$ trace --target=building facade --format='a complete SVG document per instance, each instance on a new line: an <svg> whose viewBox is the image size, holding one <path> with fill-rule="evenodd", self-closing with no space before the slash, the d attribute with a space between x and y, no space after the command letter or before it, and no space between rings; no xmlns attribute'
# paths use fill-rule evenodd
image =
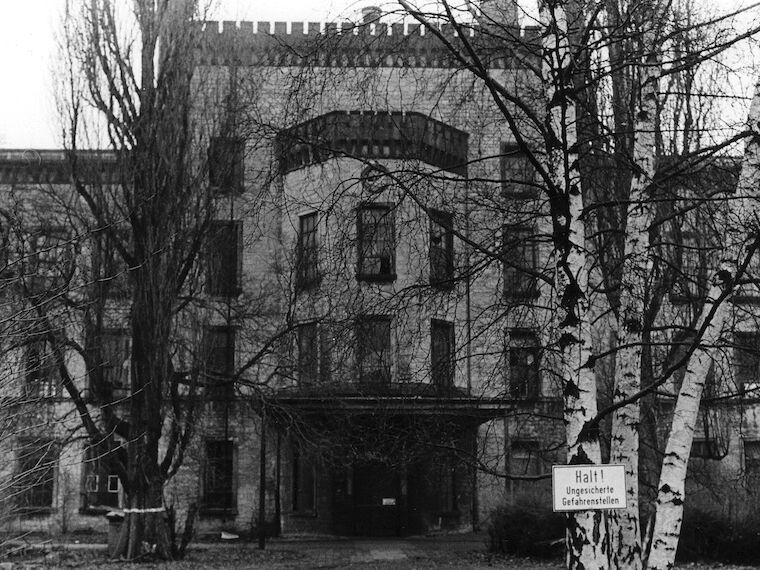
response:
<svg viewBox="0 0 760 570"><path fill-rule="evenodd" d="M477 528L493 508L507 501L546 500L549 465L564 462L564 429L551 304L551 223L533 171L486 89L462 70L438 39L412 23L386 25L376 14L361 25L206 22L198 28L195 87L198 117L210 117L201 139L208 191L214 193L214 215L207 232L197 299L184 317L175 371L193 378L191 362L202 361L202 409L182 466L165 489L167 505L198 504L201 532L262 530L285 533L396 536ZM8 151L0 159L0 188L7 217L7 309L12 315L20 281L25 296L43 294L68 300L57 311L74 344L98 351L97 366L88 367L73 349L63 363L84 392L94 374L109 391L89 395L85 404L106 409L128 399L130 361L128 269L116 264L96 228L89 227L69 187L71 158L64 152ZM74 407L62 388L61 364L32 329L19 327L10 334L3 380L16 399L7 404L14 419L3 439L8 454L4 525L11 531L61 532L103 528L103 513L124 505L119 479L79 432ZM756 414L757 336L752 294L736 303L735 334L726 340L694 452L693 483L703 506L742 517L759 465L760 434ZM711 232L696 230L723 213L719 209L678 223L679 240L667 251L682 278L673 281L654 358L664 364L678 352L678 331L687 329L709 265ZM470 36L494 76L522 93L541 92L532 70L536 30L513 28L514 47L495 51L486 34ZM731 507L710 501L700 490L699 472L730 481L741 491ZM101 191L118 182L115 157L105 152L82 155ZM595 336L599 353L612 346L606 296L593 299L599 315ZM85 326L83 312L64 312L88 298L101 303L97 327ZM678 374L650 408L665 419ZM700 189L689 183L671 187L675 200L690 200ZM609 358L597 366L602 393L609 379ZM526 122L523 138L533 137Z"/></svg>

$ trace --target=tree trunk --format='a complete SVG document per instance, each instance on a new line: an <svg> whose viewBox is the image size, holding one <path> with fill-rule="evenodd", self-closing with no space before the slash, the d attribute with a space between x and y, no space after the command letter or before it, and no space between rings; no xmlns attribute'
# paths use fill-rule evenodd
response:
<svg viewBox="0 0 760 570"><path fill-rule="evenodd" d="M656 100L660 71L660 62L655 47L654 27L649 25L642 38L641 98L636 115L633 160L636 170L632 178L627 211L623 266L620 291L620 306L618 317L613 402L626 400L641 390L642 337L646 301L645 297L651 264L649 257L649 230L654 216L653 205L648 190L656 172L655 155L654 122L656 114ZM623 510L611 510L609 516L611 542L610 554L612 567L638 570L642 567L639 501L639 433L641 404L639 400L615 410L612 420L610 463L625 465L627 507Z"/></svg>
<svg viewBox="0 0 760 570"><path fill-rule="evenodd" d="M651 570L665 570L673 567L682 521L686 473L691 447L696 426L700 402L708 370L713 360L714 347L723 329L728 311L728 303L722 302L707 326L701 342L704 348L695 352L689 360L687 370L673 412L673 419L666 447L658 489L658 494L652 540L647 567ZM697 326L702 327L728 283L722 274L711 288Z"/></svg>
<svg viewBox="0 0 760 570"><path fill-rule="evenodd" d="M584 429L597 412L596 377L588 363L592 361L592 341L589 321L588 274L585 244L585 227L582 217L583 205L577 149L575 91L572 82L572 59L565 6L562 2L541 2L540 17L545 33L543 37L543 67L546 107L546 139L548 181L555 253L556 284L560 323L558 340L564 384L564 414L568 452L568 464L599 464L602 458L597 431ZM567 521L567 567L587 570L607 568L607 538L605 521L601 511L583 511L569 514Z"/></svg>

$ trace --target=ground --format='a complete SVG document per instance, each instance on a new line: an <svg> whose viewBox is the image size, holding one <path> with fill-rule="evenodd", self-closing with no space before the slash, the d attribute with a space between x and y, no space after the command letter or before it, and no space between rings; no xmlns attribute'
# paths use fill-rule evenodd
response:
<svg viewBox="0 0 760 570"><path fill-rule="evenodd" d="M560 560L547 561L510 557L493 557L486 552L484 537L480 535L457 535L401 540L355 540L330 538L319 540L271 540L264 551L258 550L254 543L203 543L192 545L185 560L171 563L154 562L132 567L136 569L189 570L223 569L228 570L249 569L278 570L312 568L354 568L378 570L412 570L447 567L465 570L502 568L520 570L559 570L564 566ZM106 561L105 545L69 545L51 546L45 555L31 554L13 561L13 570L40 570L50 568L76 568L88 570L102 569L109 570L124 569L123 563ZM686 563L676 567L683 570L738 570L751 567Z"/></svg>

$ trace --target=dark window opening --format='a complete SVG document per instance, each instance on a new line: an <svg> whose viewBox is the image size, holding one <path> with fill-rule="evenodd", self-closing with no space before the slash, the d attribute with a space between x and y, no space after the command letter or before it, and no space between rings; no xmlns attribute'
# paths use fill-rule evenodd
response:
<svg viewBox="0 0 760 570"><path fill-rule="evenodd" d="M677 245L676 254L676 272L670 296L672 302L678 303L691 302L704 298L707 292L708 284L706 250L701 243L700 237L696 232L688 231L676 232Z"/></svg>
<svg viewBox="0 0 760 570"><path fill-rule="evenodd" d="M760 477L760 441L754 441L746 440L743 442L744 450L744 470L745 476L751 477L756 479Z"/></svg>
<svg viewBox="0 0 760 570"><path fill-rule="evenodd" d="M504 282L504 294L506 298L521 299L536 297L537 291L535 273L537 269L537 256L536 245L534 241L534 233L531 228L522 226L518 227L505 226L503 230Z"/></svg>
<svg viewBox="0 0 760 570"><path fill-rule="evenodd" d="M366 317L359 320L357 324L357 358L360 381L366 383L385 383L390 382L391 376L391 319L387 317Z"/></svg>
<svg viewBox="0 0 760 570"><path fill-rule="evenodd" d="M59 450L56 442L37 440L22 440L16 454L18 472L15 483L17 503L22 512L26 513L43 512L53 507L55 477L59 454Z"/></svg>
<svg viewBox="0 0 760 570"><path fill-rule="evenodd" d="M455 337L454 324L450 322L433 319L431 322L431 369L433 384L440 389L447 389L452 387L454 383L455 361Z"/></svg>
<svg viewBox="0 0 760 570"><path fill-rule="evenodd" d="M292 508L294 513L309 514L313 514L316 510L316 467L314 462L307 457L295 446L293 450L292 477Z"/></svg>
<svg viewBox="0 0 760 570"><path fill-rule="evenodd" d="M88 447L84 463L84 498L85 502L84 509L115 508L120 507L120 484L118 476L109 465L109 456L100 454L94 447Z"/></svg>
<svg viewBox="0 0 760 570"><path fill-rule="evenodd" d="M445 457L439 462L437 505L438 512L443 513L450 513L458 511L458 484L456 466L455 460L451 457Z"/></svg>
<svg viewBox="0 0 760 570"><path fill-rule="evenodd" d="M760 332L754 331L752 332L741 332L735 334L734 360L735 360L735 375L738 391L744 396L750 398L760 398Z"/></svg>
<svg viewBox="0 0 760 570"><path fill-rule="evenodd" d="M130 370L131 356L130 343L131 339L127 330L119 329L110 329L102 332L96 341L98 345L93 348L97 359L97 374L94 375L95 385L91 387L95 398L101 402L117 402L127 397L129 393L130 383Z"/></svg>
<svg viewBox="0 0 760 570"><path fill-rule="evenodd" d="M211 139L208 154L209 182L211 187L218 192L225 193L242 192L244 185L244 140L237 138L217 137Z"/></svg>
<svg viewBox="0 0 760 570"><path fill-rule="evenodd" d="M541 351L537 336L534 332L518 329L509 331L507 354L508 360L508 383L509 397L519 399L530 399L537 398L540 394L540 361Z"/></svg>
<svg viewBox="0 0 760 570"><path fill-rule="evenodd" d="M58 226L44 226L28 237L29 251L26 256L24 271L25 281L30 294L37 295L54 292L67 285L73 276L75 268L74 259L74 250L70 233L67 228Z"/></svg>
<svg viewBox="0 0 760 570"><path fill-rule="evenodd" d="M318 263L318 220L317 213L305 214L299 218L299 228L297 250L297 284L299 288L307 288L315 284L319 281Z"/></svg>
<svg viewBox="0 0 760 570"><path fill-rule="evenodd" d="M518 477L531 477L543 474L543 463L538 442L534 441L528 441L516 440L511 443L509 461L510 475Z"/></svg>
<svg viewBox="0 0 760 570"><path fill-rule="evenodd" d="M206 441L205 448L205 467L203 477L203 492L202 503L204 511L229 511L236 508L236 503L234 479L234 442L227 440L220 440L216 441Z"/></svg>
<svg viewBox="0 0 760 570"><path fill-rule="evenodd" d="M38 339L30 342L26 349L25 368L25 395L30 398L50 398L60 396L61 386L58 375L53 348L48 340Z"/></svg>
<svg viewBox="0 0 760 570"><path fill-rule="evenodd" d="M213 221L209 227L207 271L208 285L208 291L211 295L215 295L231 297L239 295L241 291L240 280L242 269L242 223L238 221Z"/></svg>
<svg viewBox="0 0 760 570"><path fill-rule="evenodd" d="M453 223L453 217L451 213L434 210L430 212L430 284L440 288L453 288L454 268Z"/></svg>
<svg viewBox="0 0 760 570"><path fill-rule="evenodd" d="M358 210L358 257L357 278L366 281L391 281L395 279L395 229L394 214L391 205L374 203L361 206Z"/></svg>
<svg viewBox="0 0 760 570"><path fill-rule="evenodd" d="M205 346L206 396L212 400L229 400L233 398L234 394L233 378L235 367L235 351L236 331L233 327L223 326L216 326L205 329Z"/></svg>
<svg viewBox="0 0 760 570"><path fill-rule="evenodd" d="M129 233L125 230L112 228L110 233L105 230L97 235L94 241L92 261L97 293L106 298L123 300L128 298L130 294L130 289L128 269L122 258L116 245L116 239L126 248L129 244Z"/></svg>

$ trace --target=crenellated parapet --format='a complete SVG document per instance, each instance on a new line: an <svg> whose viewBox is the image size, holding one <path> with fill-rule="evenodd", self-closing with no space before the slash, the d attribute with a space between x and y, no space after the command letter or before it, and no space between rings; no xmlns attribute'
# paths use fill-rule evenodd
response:
<svg viewBox="0 0 760 570"><path fill-rule="evenodd" d="M520 68L525 61L538 57L540 40L537 28L502 28L496 33L471 24L457 28L450 24L443 24L438 29L441 37L416 23L372 24L300 22L263 22L207 21L198 24L197 56L199 65L301 66L310 65L322 67L412 67L449 68L461 66L445 43L460 47L467 41L492 68Z"/></svg>

